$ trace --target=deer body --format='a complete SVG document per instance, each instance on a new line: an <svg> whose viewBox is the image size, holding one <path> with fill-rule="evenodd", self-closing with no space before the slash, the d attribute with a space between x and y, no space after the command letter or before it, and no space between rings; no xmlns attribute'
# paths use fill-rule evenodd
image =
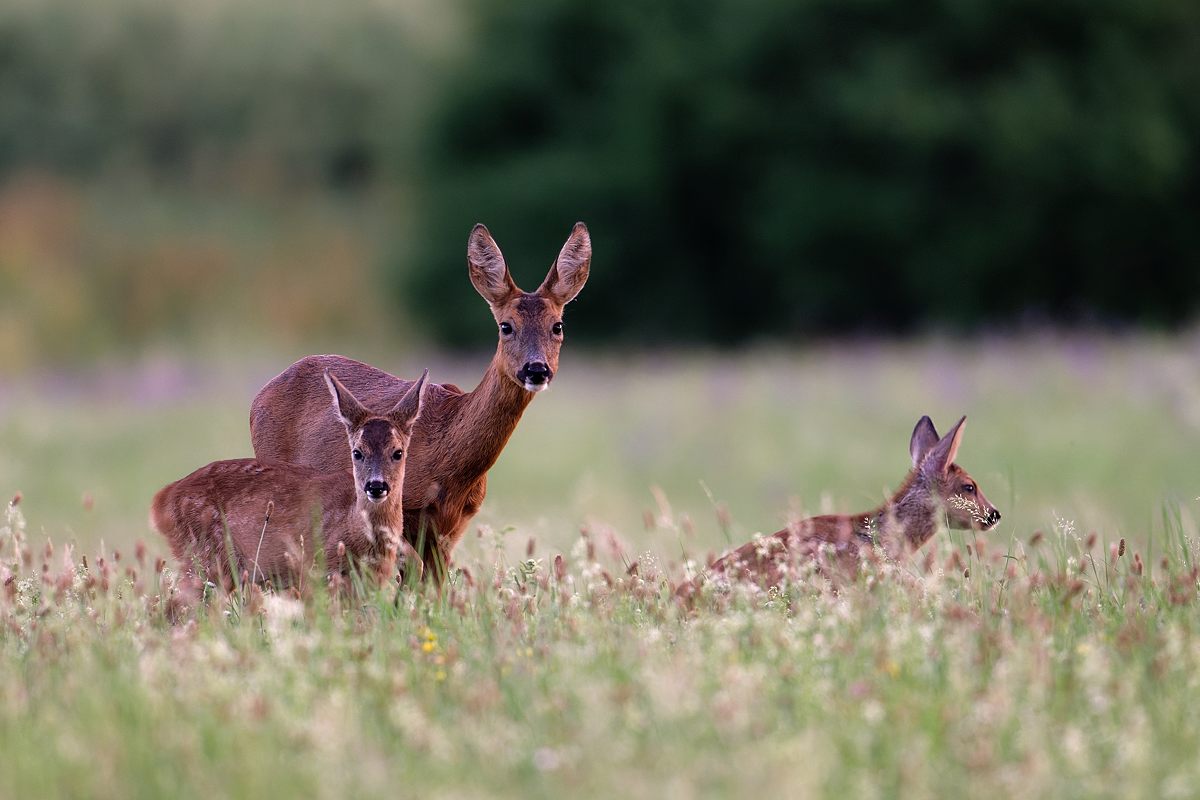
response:
<svg viewBox="0 0 1200 800"><path fill-rule="evenodd" d="M965 417L943 438L939 438L928 416L918 421L910 445L913 467L898 490L881 507L854 515L825 515L805 519L768 537L751 541L711 563L704 577L711 579L748 580L765 588L782 584L797 566L810 565L827 574L853 575L866 555L881 549L883 557L897 559L920 548L936 533L944 520L952 528L989 530L1000 520L1000 512L991 505L970 475L954 462L961 439ZM682 585L679 595L688 597L700 587L700 579Z"/></svg>
<svg viewBox="0 0 1200 800"><path fill-rule="evenodd" d="M430 386L412 436L403 495L405 538L420 551L425 567L439 579L444 576L452 552L486 496L486 477L511 436L534 394L546 388L554 377L563 336L562 308L579 293L588 275L592 248L586 228L581 222L574 229L538 291L525 293L515 285L498 247L482 224L475 227L468 244L468 271L474 287L488 302L501 333L497 350L477 388L467 393L450 384ZM256 455L263 462L292 462L321 472L336 468L343 457L336 417L323 398L320 377L326 369L337 374L349 390L371 407L385 407L406 392L412 383L370 366L341 356L323 355L301 359L267 384L254 399L250 414L251 436Z"/></svg>
<svg viewBox="0 0 1200 800"><path fill-rule="evenodd" d="M339 450L342 470L323 471L302 465L246 459L215 461L158 491L151 505L151 524L167 539L184 575L196 576L200 572L229 586L234 578L243 575L292 585L310 570L320 551L330 575L346 574L352 560L372 566L380 584L394 575L396 559L403 546L402 488L411 429L418 416L425 385L424 377L387 408L393 409L385 415L373 415L334 376L325 372L326 404L331 397L343 434Z"/></svg>

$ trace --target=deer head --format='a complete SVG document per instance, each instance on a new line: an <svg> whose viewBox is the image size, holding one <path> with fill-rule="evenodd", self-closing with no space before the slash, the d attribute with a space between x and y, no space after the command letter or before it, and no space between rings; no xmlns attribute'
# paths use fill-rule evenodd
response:
<svg viewBox="0 0 1200 800"><path fill-rule="evenodd" d="M565 305L575 298L588 278L591 256L591 242L586 226L580 221L575 226L542 284L534 293L524 292L515 283L499 248L485 226L478 223L471 233L468 244L468 268L472 284L488 303L499 328L498 360L502 375L530 392L538 392L548 387L557 370L559 353L564 337L562 317Z"/></svg>
<svg viewBox="0 0 1200 800"><path fill-rule="evenodd" d="M410 387L393 408L384 414L375 414L366 409L352 393L328 370L324 374L337 413L347 431L356 488L371 503L381 503L391 494L398 498L403 484L407 450L413 427L420 413L429 371L425 370L420 379Z"/></svg>
<svg viewBox="0 0 1200 800"><path fill-rule="evenodd" d="M966 416L962 417L944 437L940 438L929 416L922 416L914 429L910 443L910 454L917 473L916 480L927 488L931 496L945 512L949 528L957 529L991 530L1001 518L1001 514L986 498L975 480L963 469L954 462L962 439Z"/></svg>

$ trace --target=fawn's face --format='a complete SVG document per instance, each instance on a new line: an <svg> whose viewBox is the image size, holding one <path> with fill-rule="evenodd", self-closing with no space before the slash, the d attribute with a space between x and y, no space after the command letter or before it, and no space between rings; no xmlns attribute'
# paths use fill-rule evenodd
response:
<svg viewBox="0 0 1200 800"><path fill-rule="evenodd" d="M909 446L914 466L918 471L918 480L924 483L945 513L948 526L953 529L989 530L995 526L1002 515L986 498L977 484L966 471L954 463L963 435L965 415L945 437L939 437L930 419L926 415L917 423Z"/></svg>
<svg viewBox="0 0 1200 800"><path fill-rule="evenodd" d="M368 418L360 426L348 430L354 476L357 489L372 503L382 502L392 495L398 501L403 484L407 450L410 437L409 433L401 430L391 419L380 417Z"/></svg>
<svg viewBox="0 0 1200 800"><path fill-rule="evenodd" d="M535 393L547 388L557 371L559 355L564 335L562 318L564 306L578 294L588 277L591 255L590 239L585 225L577 223L542 285L533 293L522 292L514 282L498 246L483 225L476 225L468 242L468 267L472 283L489 304L499 330L499 363L502 374L528 391Z"/></svg>
<svg viewBox="0 0 1200 800"><path fill-rule="evenodd" d="M948 526L953 529L966 529L986 531L994 527L1001 518L1001 514L987 499L978 485L967 472L956 464L952 463L949 468L937 482L937 494L946 513Z"/></svg>
<svg viewBox="0 0 1200 800"><path fill-rule="evenodd" d="M412 431L421 409L428 375L427 369L420 379L410 387L390 411L383 415L370 413L339 380L327 371L325 377L337 414L347 430L356 491L370 503L381 503L391 497L398 502L401 498L407 451Z"/></svg>

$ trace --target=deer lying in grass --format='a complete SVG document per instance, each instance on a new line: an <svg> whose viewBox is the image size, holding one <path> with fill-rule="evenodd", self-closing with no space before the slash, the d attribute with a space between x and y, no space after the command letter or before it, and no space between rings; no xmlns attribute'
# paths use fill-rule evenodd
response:
<svg viewBox="0 0 1200 800"><path fill-rule="evenodd" d="M185 577L218 581L229 589L238 576L290 585L300 582L315 561L320 547L329 576L345 576L354 563L372 571L380 586L395 575L399 552L420 563L403 539L402 492L410 435L421 411L428 371L385 413L372 413L329 371L324 376L332 407L343 431L341 469L325 472L302 466L243 459L216 461L161 489L152 501L151 524L167 539Z"/></svg>
<svg viewBox="0 0 1200 800"><path fill-rule="evenodd" d="M489 305L500 332L497 351L476 390L465 393L454 385L432 385L413 435L404 495L405 537L420 550L428 573L442 581L452 552L486 495L486 474L497 460L534 394L548 387L556 372L563 338L562 309L580 292L589 275L592 245L585 225L577 223L539 289L526 293L517 286L498 247L484 225L477 225L470 235L467 256L470 280ZM304 357L271 381L255 397L250 412L251 437L256 456L263 462L292 462L321 472L339 468L344 458L341 428L324 398L320 375L331 369L370 407L387 407L412 387L410 382L340 355Z"/></svg>
<svg viewBox="0 0 1200 800"><path fill-rule="evenodd" d="M943 520L953 529L991 530L1000 519L1002 514L988 501L971 476L954 462L964 431L965 415L945 437L939 437L929 417L924 415L915 426L909 447L913 468L895 494L879 508L860 514L817 516L795 523L771 536L749 542L713 562L702 576L679 587L678 596L689 599L703 583L715 580L746 580L767 588L780 585L798 565L815 565L819 571L854 575L862 557L880 547L886 557L895 559L918 549L936 533Z"/></svg>

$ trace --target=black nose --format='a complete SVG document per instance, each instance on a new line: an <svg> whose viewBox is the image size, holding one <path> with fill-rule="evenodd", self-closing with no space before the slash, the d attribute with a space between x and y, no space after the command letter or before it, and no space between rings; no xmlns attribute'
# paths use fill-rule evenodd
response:
<svg viewBox="0 0 1200 800"><path fill-rule="evenodd" d="M543 362L527 362L522 369L522 379L537 386L550 380L552 374L547 364Z"/></svg>
<svg viewBox="0 0 1200 800"><path fill-rule="evenodd" d="M987 516L987 521L989 525L993 525L998 522L1001 518L1001 514L997 509L992 509Z"/></svg>
<svg viewBox="0 0 1200 800"><path fill-rule="evenodd" d="M365 493L372 499L381 499L387 495L389 491L389 486L387 482L376 480L366 481L364 488Z"/></svg>

